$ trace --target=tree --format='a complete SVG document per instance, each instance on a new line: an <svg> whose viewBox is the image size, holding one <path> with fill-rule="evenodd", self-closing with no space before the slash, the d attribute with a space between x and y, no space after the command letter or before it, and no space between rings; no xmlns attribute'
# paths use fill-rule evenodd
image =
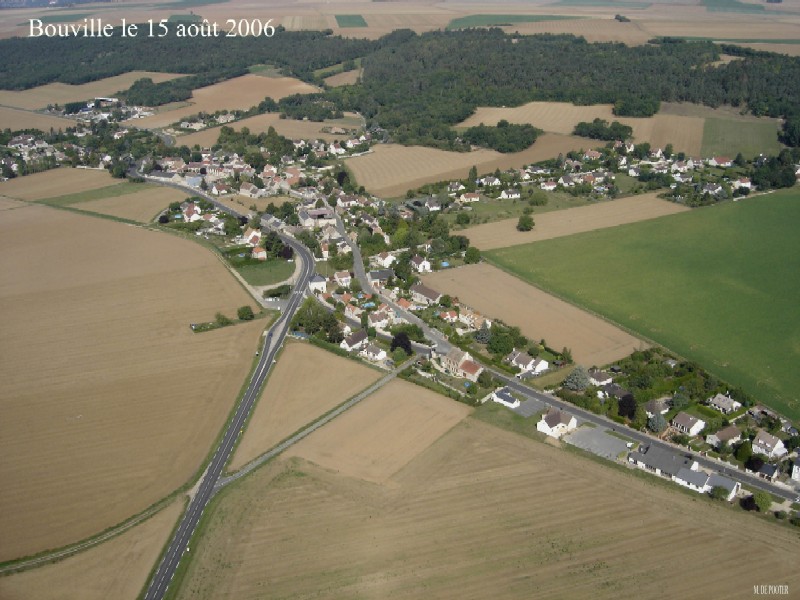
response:
<svg viewBox="0 0 800 600"><path fill-rule="evenodd" d="M232 324L232 320L220 312L215 314L215 321L219 327L226 326Z"/></svg>
<svg viewBox="0 0 800 600"><path fill-rule="evenodd" d="M471 246L466 249L464 258L466 264L475 264L479 262L481 258L481 253L475 246Z"/></svg>
<svg viewBox="0 0 800 600"><path fill-rule="evenodd" d="M752 497L756 507L759 512L767 512L771 506L772 502L772 498L770 494L765 491L759 490L754 492Z"/></svg>
<svg viewBox="0 0 800 600"><path fill-rule="evenodd" d="M759 454L754 454L747 460L745 464L746 468L752 471L757 472L764 466L765 462L763 458Z"/></svg>
<svg viewBox="0 0 800 600"><path fill-rule="evenodd" d="M519 219L516 227L518 231L524 232L532 230L535 224L533 218L529 215L520 215Z"/></svg>
<svg viewBox="0 0 800 600"><path fill-rule="evenodd" d="M647 426L649 430L655 433L659 433L663 432L667 428L667 424L666 420L663 415L657 413L648 419Z"/></svg>
<svg viewBox="0 0 800 600"><path fill-rule="evenodd" d="M738 461L745 463L751 458L752 454L752 443L748 440L743 442L742 442L736 451L735 456Z"/></svg>
<svg viewBox="0 0 800 600"><path fill-rule="evenodd" d="M392 353L392 359L395 364L396 365L400 364L405 361L408 355L406 353L403 349L398 347Z"/></svg>
<svg viewBox="0 0 800 600"><path fill-rule="evenodd" d="M723 487L719 486L714 486L710 492L709 491L709 495L712 499L719 500L726 500L728 496L728 490Z"/></svg>
<svg viewBox="0 0 800 600"><path fill-rule="evenodd" d="M403 350L407 356L411 356L413 354L413 350L411 345L411 341L408 334L404 331L400 331L392 339L390 348L392 352L399 348Z"/></svg>
<svg viewBox="0 0 800 600"><path fill-rule="evenodd" d="M590 385L588 373L583 365L579 365L564 379L564 387L573 391L583 391Z"/></svg>
<svg viewBox="0 0 800 600"><path fill-rule="evenodd" d="M689 399L685 395L681 393L676 393L671 400L671 404L674 409L680 410L687 407L689 403Z"/></svg>
<svg viewBox="0 0 800 600"><path fill-rule="evenodd" d="M490 372L484 369L480 374L478 378L478 382L481 386L486 388L491 387L495 384L495 380Z"/></svg>
<svg viewBox="0 0 800 600"><path fill-rule="evenodd" d="M474 335L476 342L483 344L487 344L491 338L491 333L485 321L481 327Z"/></svg>
<svg viewBox="0 0 800 600"><path fill-rule="evenodd" d="M459 212L456 217L456 222L458 225L467 226L470 222L470 215L465 212Z"/></svg>
<svg viewBox="0 0 800 600"><path fill-rule="evenodd" d="M630 419L633 419L636 410L637 404L635 400L631 394L625 394L619 401L618 412L619 416L626 417Z"/></svg>
<svg viewBox="0 0 800 600"><path fill-rule="evenodd" d="M573 357L570 349L566 347L564 347L561 352L561 358L567 363L572 363L573 361Z"/></svg>
<svg viewBox="0 0 800 600"><path fill-rule="evenodd" d="M237 315L240 321L244 321L253 320L255 316L251 306L247 305L244 305L237 310Z"/></svg>
<svg viewBox="0 0 800 600"><path fill-rule="evenodd" d="M510 333L506 331L499 330L491 332L491 337L487 345L487 349L490 353L504 356L510 353L514 348L514 340Z"/></svg>
<svg viewBox="0 0 800 600"><path fill-rule="evenodd" d="M637 430L642 430L646 425L648 420L646 411L642 405L637 404L635 408L633 417L632 418L631 427Z"/></svg>

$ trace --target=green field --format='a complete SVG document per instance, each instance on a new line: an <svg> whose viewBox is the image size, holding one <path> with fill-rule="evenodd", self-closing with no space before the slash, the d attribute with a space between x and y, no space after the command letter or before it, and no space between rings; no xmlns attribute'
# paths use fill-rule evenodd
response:
<svg viewBox="0 0 800 600"><path fill-rule="evenodd" d="M366 21L362 15L335 15L338 27L342 28L363 27L367 27L368 25Z"/></svg>
<svg viewBox="0 0 800 600"><path fill-rule="evenodd" d="M650 7L653 4L648 2L622 1L618 2L611 0L559 0L551 5L562 6L582 6L605 7L613 7L637 9L642 9Z"/></svg>
<svg viewBox="0 0 800 600"><path fill-rule="evenodd" d="M455 227L457 216L461 211L471 216L470 226L511 218L516 218L523 214L524 209L531 205L524 199L519 200L505 199L488 199L480 202L468 205L469 210L465 210L445 213L440 217L450 223L451 227ZM573 196L564 192L542 192L548 199L548 203L543 206L532 206L534 219L537 214L587 205L593 203L586 198Z"/></svg>
<svg viewBox="0 0 800 600"><path fill-rule="evenodd" d="M478 14L454 19L447 25L447 29L460 29L474 27L496 26L520 23L563 20L583 18L579 17L555 15L519 15Z"/></svg>
<svg viewBox="0 0 800 600"><path fill-rule="evenodd" d="M156 188L157 186L125 181L121 183L87 191L44 199L35 202L52 206L69 206L80 203L89 201L121 196L142 191L149 188Z"/></svg>
<svg viewBox="0 0 800 600"><path fill-rule="evenodd" d="M280 259L261 262L254 264L243 264L235 268L250 285L257 286L272 285L283 281L291 277L295 269L295 263Z"/></svg>
<svg viewBox="0 0 800 600"><path fill-rule="evenodd" d="M496 265L578 305L585 306L699 364L731 384L740 385L753 396L794 419L800 418L800 370L800 310L796 307L800 291L800 240L796 226L800 219L800 191L794 189L638 223L483 253Z"/></svg>
<svg viewBox="0 0 800 600"><path fill-rule="evenodd" d="M761 13L765 11L764 5L759 4L745 3L738 0L703 0L702 4L705 6L708 12L724 12L747 13Z"/></svg>
<svg viewBox="0 0 800 600"><path fill-rule="evenodd" d="M755 122L718 118L706 118L704 128L701 155L706 156L724 155L733 158L739 151L746 159L751 159L762 153L776 155L780 152L781 146L777 139L779 125L774 121Z"/></svg>

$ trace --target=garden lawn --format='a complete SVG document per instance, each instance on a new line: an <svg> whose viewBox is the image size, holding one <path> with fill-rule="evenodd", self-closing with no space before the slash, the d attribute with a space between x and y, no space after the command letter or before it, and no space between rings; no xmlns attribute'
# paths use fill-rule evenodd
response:
<svg viewBox="0 0 800 600"><path fill-rule="evenodd" d="M291 277L295 269L295 263L286 261L281 259L274 259L256 264L247 264L235 267L249 285L258 286L270 285L282 282Z"/></svg>
<svg viewBox="0 0 800 600"><path fill-rule="evenodd" d="M794 189L647 221L487 252L486 256L494 263L525 280L597 312L698 363L729 383L742 386L748 393L792 418L800 418L800 376L796 367L800 357L800 312L795 304L800 293L800 239L795 228L800 216L800 191Z"/></svg>

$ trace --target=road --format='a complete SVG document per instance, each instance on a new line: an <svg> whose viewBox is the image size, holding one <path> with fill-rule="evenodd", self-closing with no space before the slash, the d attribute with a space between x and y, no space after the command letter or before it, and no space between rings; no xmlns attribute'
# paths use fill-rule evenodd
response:
<svg viewBox="0 0 800 600"><path fill-rule="evenodd" d="M164 597L176 570L201 517L215 490L220 477L256 401L260 389L288 332L293 315L304 298L308 282L314 271L314 260L309 250L293 238L280 234L283 241L294 249L296 260L303 262L296 286L281 317L274 323L267 334L257 365L246 390L215 451L206 471L203 475L189 504L151 580L145 595L145 600L159 600Z"/></svg>
<svg viewBox="0 0 800 600"><path fill-rule="evenodd" d="M605 429L611 429L632 440L641 444L648 444L665 449L677 454L690 455L703 467L712 472L716 472L738 481L750 489L754 488L766 491L779 497L793 501L798 497L798 493L773 484L757 476L751 475L719 461L702 455L680 446L665 442L647 434L619 424L605 417L580 408L551 395L538 392L522 384L515 378L484 365L491 372L494 377L523 397L534 398L548 405L562 409L582 420Z"/></svg>
<svg viewBox="0 0 800 600"><path fill-rule="evenodd" d="M422 330L426 338L430 340L435 346L437 353L446 355L452 347L446 337L439 331L431 327L417 316L403 309L391 300L374 289L367 278L359 246L356 242L350 240L340 216L336 214L336 227L340 234L350 247L353 255L353 273L361 285L363 291L377 295L401 317L410 323L418 325Z"/></svg>

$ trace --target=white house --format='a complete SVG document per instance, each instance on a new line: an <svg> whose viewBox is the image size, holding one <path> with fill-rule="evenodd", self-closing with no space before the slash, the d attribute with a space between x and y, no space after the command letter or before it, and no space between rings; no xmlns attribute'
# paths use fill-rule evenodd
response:
<svg viewBox="0 0 800 600"><path fill-rule="evenodd" d="M590 384L594 386L601 387L606 385L612 383L613 379L611 375L606 372L596 369L592 369L588 371Z"/></svg>
<svg viewBox="0 0 800 600"><path fill-rule="evenodd" d="M385 360L387 356L387 354L385 350L379 346L371 342L361 353L364 357L371 361L377 362Z"/></svg>
<svg viewBox="0 0 800 600"><path fill-rule="evenodd" d="M734 425L730 425L723 428L716 432L706 436L706 442L714 447L717 447L724 443L731 445L741 440L741 431Z"/></svg>
<svg viewBox="0 0 800 600"><path fill-rule="evenodd" d="M325 293L327 290L327 279L316 273L309 281L309 288L312 293Z"/></svg>
<svg viewBox="0 0 800 600"><path fill-rule="evenodd" d="M521 369L521 373L517 375L518 377L526 372L534 375L538 375L549 369L549 364L546 360L535 358L522 351L515 350L507 356L507 358L511 365L515 366Z"/></svg>
<svg viewBox="0 0 800 600"><path fill-rule="evenodd" d="M763 430L759 430L752 442L752 449L754 453L759 453L765 455L769 458L780 458L788 453L782 441L776 437Z"/></svg>
<svg viewBox="0 0 800 600"><path fill-rule="evenodd" d="M672 425L681 432L693 436L698 435L705 427L706 423L700 419L683 412L679 412L672 420Z"/></svg>
<svg viewBox="0 0 800 600"><path fill-rule="evenodd" d="M537 424L537 430L551 437L558 439L563 435L574 430L577 426L577 422L574 416L557 409L552 408L542 418Z"/></svg>
<svg viewBox="0 0 800 600"><path fill-rule="evenodd" d="M340 347L349 352L362 348L368 342L368 335L366 330L362 329L347 337L340 343Z"/></svg>
<svg viewBox="0 0 800 600"><path fill-rule="evenodd" d="M699 493L703 493L707 491L706 487L709 477L707 473L697 470L692 470L683 466L677 474L672 476L672 479L675 483Z"/></svg>
<svg viewBox="0 0 800 600"><path fill-rule="evenodd" d="M540 188L545 191L553 191L557 188L558 184L556 181L551 180L540 183Z"/></svg>
<svg viewBox="0 0 800 600"><path fill-rule="evenodd" d="M500 195L500 199L518 199L522 196L519 191L514 189L510 189L506 190L503 190Z"/></svg>
<svg viewBox="0 0 800 600"><path fill-rule="evenodd" d="M261 231L250 227L248 227L245 231L242 236L244 243L254 246L258 245L261 239Z"/></svg>
<svg viewBox="0 0 800 600"><path fill-rule="evenodd" d="M480 199L480 194L476 192L468 192L462 194L459 198L459 202L464 204L478 202Z"/></svg>
<svg viewBox="0 0 800 600"><path fill-rule="evenodd" d="M708 405L717 410L725 414L729 414L741 408L742 404L725 395L717 394L715 396L707 400Z"/></svg>
<svg viewBox="0 0 800 600"><path fill-rule="evenodd" d="M414 255L410 260L411 265L414 270L419 273L431 272L431 263L425 258L419 255Z"/></svg>
<svg viewBox="0 0 800 600"><path fill-rule="evenodd" d="M349 287L352 279L349 271L339 271L334 273L334 279L337 284L342 287Z"/></svg>
<svg viewBox="0 0 800 600"><path fill-rule="evenodd" d="M493 391L491 396L493 401L501 404L509 408L517 408L520 404L520 400L512 395L510 391L506 386Z"/></svg>
<svg viewBox="0 0 800 600"><path fill-rule="evenodd" d="M265 261L267 260L267 253L264 247L254 247L251 253L251 257L258 260Z"/></svg>
<svg viewBox="0 0 800 600"><path fill-rule="evenodd" d="M412 293L412 298L415 302L426 305L438 303L442 296L442 294L420 283L416 283L408 290Z"/></svg>
<svg viewBox="0 0 800 600"><path fill-rule="evenodd" d="M384 251L376 256L374 260L381 266L384 268L388 268L398 259L394 255Z"/></svg>

